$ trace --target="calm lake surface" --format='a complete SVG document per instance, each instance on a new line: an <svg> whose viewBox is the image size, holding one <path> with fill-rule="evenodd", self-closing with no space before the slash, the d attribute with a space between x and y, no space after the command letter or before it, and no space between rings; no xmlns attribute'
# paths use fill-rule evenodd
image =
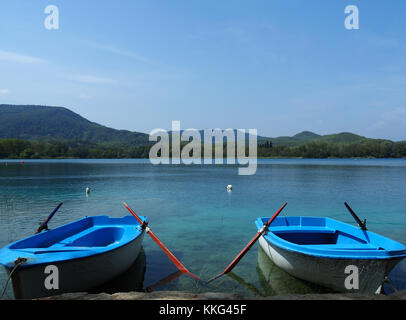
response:
<svg viewBox="0 0 406 320"><path fill-rule="evenodd" d="M0 247L34 233L38 226L60 202L65 202L48 226L52 228L91 215L105 215L120 217L129 214L121 202L126 201L137 213L148 217L150 227L175 254L189 270L206 280L219 273L228 265L256 233L254 221L258 216L270 216L287 200L288 205L281 215L327 216L351 224L355 223L343 204L346 200L362 219L367 218L368 229L406 244L406 160L389 159L377 160L295 160L284 160L259 160L257 173L252 176L238 176L238 165L219 165L203 166L168 165L154 166L147 160L50 160L14 161L0 161ZM205 287L200 286L187 276L181 276L166 284L159 281L178 271L147 234L142 245L144 249L134 267L120 279L98 290L108 292L149 289L160 290L186 290L196 292L216 291L240 293L250 297L289 293L319 292L323 289L292 278L272 264L256 244L242 260L229 276L225 276ZM406 261L402 261L391 274L390 279L397 289L406 289ZM6 272L0 269L0 292L6 281ZM4 298L12 299L13 295L10 283ZM227 184L234 185L231 193L226 190ZM91 189L90 195L86 196L85 190L87 186ZM386 291L391 291L389 286L385 286Z"/></svg>

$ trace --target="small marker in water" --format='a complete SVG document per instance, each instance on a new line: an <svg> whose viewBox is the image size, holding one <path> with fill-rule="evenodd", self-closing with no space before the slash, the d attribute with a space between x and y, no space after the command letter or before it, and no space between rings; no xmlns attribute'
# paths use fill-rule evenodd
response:
<svg viewBox="0 0 406 320"><path fill-rule="evenodd" d="M88 187L86 187L86 194L89 194L90 192L90 188Z"/></svg>
<svg viewBox="0 0 406 320"><path fill-rule="evenodd" d="M228 191L231 191L232 189L232 185L228 185L227 188Z"/></svg>

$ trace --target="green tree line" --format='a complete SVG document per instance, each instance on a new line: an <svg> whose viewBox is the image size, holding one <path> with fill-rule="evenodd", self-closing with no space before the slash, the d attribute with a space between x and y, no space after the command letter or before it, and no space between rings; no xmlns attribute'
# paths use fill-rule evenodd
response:
<svg viewBox="0 0 406 320"><path fill-rule="evenodd" d="M63 142L57 141L31 141L16 139L0 139L0 159L35 159L80 158L84 159L109 158L148 158L150 149L152 145L130 146L124 145L107 145L78 141ZM400 142L393 142L385 140L366 140L364 141L344 144L329 142L310 142L297 146L272 145L272 142L260 142L258 145L258 157L263 158L281 157L294 158L402 158L406 157L406 141ZM223 146L223 154L226 158L227 146L226 142ZM213 146L213 157L214 155L215 147ZM182 143L182 147L186 144ZM248 156L248 148L246 153ZM203 156L203 149L201 153Z"/></svg>
<svg viewBox="0 0 406 320"><path fill-rule="evenodd" d="M289 147L279 145L268 148L259 146L258 151L258 157L290 157L313 158L402 158L406 157L406 141L400 142L396 142L373 140L366 140L361 142L356 142L344 144L329 142L309 142L302 145Z"/></svg>
<svg viewBox="0 0 406 320"><path fill-rule="evenodd" d="M141 146L119 146L96 144L80 141L65 142L55 141L49 141L45 142L39 141L30 141L15 139L0 139L0 158L5 159L17 159L70 158L80 158L84 159L99 158L148 158L150 146L149 145Z"/></svg>

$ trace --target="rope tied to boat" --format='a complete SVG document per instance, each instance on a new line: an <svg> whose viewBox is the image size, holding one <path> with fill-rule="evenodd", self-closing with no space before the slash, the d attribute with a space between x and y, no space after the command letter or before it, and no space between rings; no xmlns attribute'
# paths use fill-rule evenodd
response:
<svg viewBox="0 0 406 320"><path fill-rule="evenodd" d="M141 225L141 229L144 230L146 230L147 234L150 230L150 228L148 226L148 222L144 221L143 221Z"/></svg>
<svg viewBox="0 0 406 320"><path fill-rule="evenodd" d="M0 296L1 299L4 295L8 286L9 281L15 271L18 267L28 261L26 260L28 259L20 257L14 261L14 266L9 275L6 281L6 283L4 287L1 295Z"/></svg>
<svg viewBox="0 0 406 320"><path fill-rule="evenodd" d="M267 233L269 230L267 224L266 226L266 222L259 231L261 234Z"/></svg>

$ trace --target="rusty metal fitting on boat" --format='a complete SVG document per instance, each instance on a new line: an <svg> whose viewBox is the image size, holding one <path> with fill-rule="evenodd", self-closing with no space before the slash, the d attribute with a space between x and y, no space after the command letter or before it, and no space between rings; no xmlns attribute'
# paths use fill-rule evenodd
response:
<svg viewBox="0 0 406 320"><path fill-rule="evenodd" d="M19 257L14 261L15 266L16 265L22 264L26 262L27 262L27 258Z"/></svg>

